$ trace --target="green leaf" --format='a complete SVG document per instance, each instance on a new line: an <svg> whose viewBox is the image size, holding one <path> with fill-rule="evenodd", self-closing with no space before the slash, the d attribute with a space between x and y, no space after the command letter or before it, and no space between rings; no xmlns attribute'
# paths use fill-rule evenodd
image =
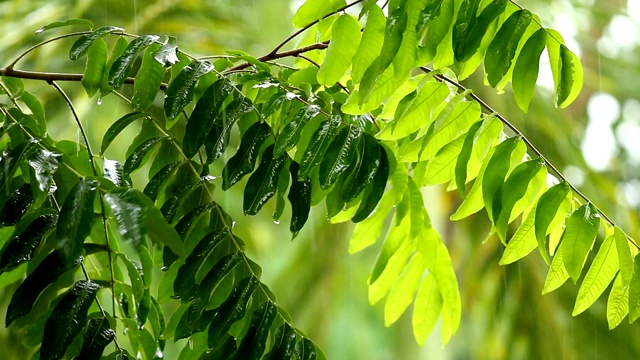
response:
<svg viewBox="0 0 640 360"><path fill-rule="evenodd" d="M0 211L0 227L13 226L17 224L33 202L33 193L30 184L26 183L13 192ZM0 255L0 263L2 257Z"/></svg>
<svg viewBox="0 0 640 360"><path fill-rule="evenodd" d="M431 158L442 148L460 135L461 132L465 130L480 118L481 114L480 106L477 102L463 101L458 101L451 109L449 113L444 116L450 105L456 101L452 99L435 122L435 130L429 137L423 150L420 156L420 160L427 160ZM463 92L457 96L467 96ZM461 97L455 100L461 100Z"/></svg>
<svg viewBox="0 0 640 360"><path fill-rule="evenodd" d="M492 205L494 200L494 196L501 196L500 189L502 188L504 180L509 170L510 164L509 160L517 145L521 141L519 137L513 137L504 141L497 146L494 153L490 159L484 172L482 184L482 193L485 206L490 219L494 218Z"/></svg>
<svg viewBox="0 0 640 360"><path fill-rule="evenodd" d="M107 63L108 51L106 43L103 39L98 39L88 48L87 55L87 61L84 73L81 82L88 96L91 97L100 89L105 71L106 65Z"/></svg>
<svg viewBox="0 0 640 360"><path fill-rule="evenodd" d="M87 322L86 330L83 337L82 347L77 359L96 360L100 359L106 346L114 340L116 335L115 331L110 326L109 322L106 317L92 318Z"/></svg>
<svg viewBox="0 0 640 360"><path fill-rule="evenodd" d="M367 14L367 20L360 43L353 58L351 77L355 83L359 83L366 69L370 66L380 53L383 43L386 24L386 18L381 8L375 4L370 4Z"/></svg>
<svg viewBox="0 0 640 360"><path fill-rule="evenodd" d="M0 257L0 273L13 270L24 262L31 260L43 237L48 231L55 227L59 216L49 210L44 209L26 216L21 220L15 228L8 241L4 245Z"/></svg>
<svg viewBox="0 0 640 360"><path fill-rule="evenodd" d="M625 286L629 284L632 278L634 271L634 262L629 246L627 236L619 227L615 226L614 229L614 238L616 245L619 260L620 272L620 277L623 284Z"/></svg>
<svg viewBox="0 0 640 360"><path fill-rule="evenodd" d="M347 178L342 186L342 197L345 202L350 202L357 198L360 194L373 180L380 165L380 158L382 150L377 140L371 134L364 133L362 138L359 142L357 149L359 159L351 173Z"/></svg>
<svg viewBox="0 0 640 360"><path fill-rule="evenodd" d="M383 196L389 176L389 163L386 151L382 146L378 146L380 154L380 159L378 167L372 180L365 190L363 200L352 218L353 223L359 223L367 218L380 202Z"/></svg>
<svg viewBox="0 0 640 360"><path fill-rule="evenodd" d="M296 343L296 347L295 351L298 359L305 360L315 360L319 357L318 353L319 351L313 343L313 342L306 338L302 338Z"/></svg>
<svg viewBox="0 0 640 360"><path fill-rule="evenodd" d="M313 134L309 143L302 156L300 163L300 168L298 172L298 180L303 180L307 177L311 170L318 166L341 125L341 117L334 115L323 121Z"/></svg>
<svg viewBox="0 0 640 360"><path fill-rule="evenodd" d="M28 163L34 170L36 176L35 177L39 190L46 194L51 194L58 188L53 177L57 171L62 161L62 154L53 152L43 149L37 149L29 156Z"/></svg>
<svg viewBox="0 0 640 360"><path fill-rule="evenodd" d="M164 106L164 113L168 120L173 120L179 115L182 110L192 99L196 83L199 78L213 70L213 65L205 61L195 60L183 68L177 76L170 83L166 91Z"/></svg>
<svg viewBox="0 0 640 360"><path fill-rule="evenodd" d="M104 26L99 28L88 34L83 35L78 38L71 47L69 54L70 59L75 61L86 54L90 46L97 40L111 33L121 32L125 29L113 26Z"/></svg>
<svg viewBox="0 0 640 360"><path fill-rule="evenodd" d="M550 268L545 281L542 292L543 295L553 291L557 289L569 279L569 274L565 268L562 251L564 247L560 246L557 251L551 263Z"/></svg>
<svg viewBox="0 0 640 360"><path fill-rule="evenodd" d="M128 273L132 290L133 295L138 301L142 298L144 291L144 284L141 275L141 268L140 264L132 262L124 253L118 253L119 257L125 265Z"/></svg>
<svg viewBox="0 0 640 360"><path fill-rule="evenodd" d="M613 236L608 236L602 244L587 273L580 287L572 314L573 317L583 312L591 306L605 290L613 280L619 268L618 257ZM633 294L632 290L629 294Z"/></svg>
<svg viewBox="0 0 640 360"><path fill-rule="evenodd" d="M563 181L547 190L540 198L536 207L535 232L538 245L541 254L547 263L549 263L549 250L548 246L547 235L551 230L549 225L557 221L556 219L564 219L566 215L559 211L562 204L569 195L571 191L568 183Z"/></svg>
<svg viewBox="0 0 640 360"><path fill-rule="evenodd" d="M222 189L227 190L246 175L253 172L260 148L265 141L271 134L271 127L265 122L257 122L248 128L243 135L238 151L228 160L223 170L223 182Z"/></svg>
<svg viewBox="0 0 640 360"><path fill-rule="evenodd" d="M307 0L296 12L293 17L292 20L293 25L298 28L302 28L307 26L313 22L321 19L325 16L347 5L346 4L345 0Z"/></svg>
<svg viewBox="0 0 640 360"><path fill-rule="evenodd" d="M38 297L44 290L48 286L53 283L64 273L72 268L63 262L57 251L52 251L38 266L20 285L15 291L8 306L6 316L6 328L15 320L28 314L31 310ZM73 265L73 267L77 266L80 258Z"/></svg>
<svg viewBox="0 0 640 360"><path fill-rule="evenodd" d="M94 282L83 280L78 280L74 284L71 290L66 293L55 307L46 322L44 329L44 334L40 354L40 359L61 359L72 342L76 335L80 333L86 324L87 312L91 304L95 298L100 286Z"/></svg>
<svg viewBox="0 0 640 360"><path fill-rule="evenodd" d="M539 158L527 161L517 166L511 173L500 190L502 196L500 198L497 193L492 205L493 209L493 217L498 234L502 241L506 243L507 228L511 218L514 207L518 201L525 196L530 183L539 172L543 169L544 163L542 159Z"/></svg>
<svg viewBox="0 0 640 360"><path fill-rule="evenodd" d="M225 77L216 81L206 89L202 96L197 103L195 108L187 122L182 147L186 157L191 158L195 155L203 144L206 137L213 125L214 119L219 115L224 101L233 91L233 86Z"/></svg>
<svg viewBox="0 0 640 360"><path fill-rule="evenodd" d="M510 67L521 39L526 29L529 25L532 19L532 13L525 9L515 12L505 21L488 47L485 59L485 70L489 84L493 87L496 87L500 81L507 73Z"/></svg>
<svg viewBox="0 0 640 360"><path fill-rule="evenodd" d="M435 326L442 309L443 303L442 297L437 287L435 278L432 274L428 274L424 279L416 296L412 320L413 326L413 331L417 342L420 346L425 342Z"/></svg>
<svg viewBox="0 0 640 360"><path fill-rule="evenodd" d="M33 142L17 144L12 150L8 147L4 150L0 156L0 168L4 170L0 172L0 191L2 195L0 198L0 203L4 202L10 195L12 190L10 184L12 179L24 156L29 153L33 146Z"/></svg>
<svg viewBox="0 0 640 360"><path fill-rule="evenodd" d="M248 303L255 289L259 286L260 282L256 277L252 276L239 281L232 292L222 305L218 309L211 322L208 332L208 344L210 348L215 347L229 330L234 323L244 317L246 313Z"/></svg>
<svg viewBox="0 0 640 360"><path fill-rule="evenodd" d="M311 204L311 179L306 179L302 181L298 180L299 165L294 162L290 166L290 170L292 181L291 187L289 191L288 198L291 204L292 210L292 214L290 226L290 230L295 237L307 221L309 215Z"/></svg>
<svg viewBox="0 0 640 360"><path fill-rule="evenodd" d="M340 175L346 171L356 155L357 142L361 141L362 128L352 125L351 126L340 129L332 141L319 165L319 178L322 189L327 189L335 183Z"/></svg>
<svg viewBox="0 0 640 360"><path fill-rule="evenodd" d="M332 85L339 81L351 65L352 59L356 53L360 43L360 25L357 19L349 14L344 14L339 16L333 25L331 33L332 40L329 44L324 61L321 65L317 74L317 79L320 84L325 86Z"/></svg>
<svg viewBox="0 0 640 360"><path fill-rule="evenodd" d="M427 260L419 253L415 253L406 266L405 269L391 289L385 304L385 308L384 312L385 318L385 326L389 326L397 321L411 303L418 288L423 275L427 267Z"/></svg>
<svg viewBox="0 0 640 360"><path fill-rule="evenodd" d="M631 324L640 317L640 255L636 255L634 259L634 271L632 279L629 285L629 318ZM612 245L612 249L616 250ZM615 260L611 260L612 263ZM610 281L607 282L607 286Z"/></svg>
<svg viewBox="0 0 640 360"><path fill-rule="evenodd" d="M118 226L118 230L123 239L129 242L136 248L144 243L144 236L147 231L144 220L145 216L143 212L143 205L138 202L137 190L131 189L118 190L105 194L104 197Z"/></svg>
<svg viewBox="0 0 640 360"><path fill-rule="evenodd" d="M274 338L274 343L270 352L266 356L267 359L293 359L294 357L295 346L297 338L297 334L290 324L285 322L284 324L277 329Z"/></svg>
<svg viewBox="0 0 640 360"><path fill-rule="evenodd" d="M609 329L610 331L619 325L629 312L629 286L624 285L620 275L618 275L615 280L608 299L607 306L607 318Z"/></svg>
<svg viewBox="0 0 640 360"><path fill-rule="evenodd" d="M159 49L152 54L155 60L165 67L169 67L179 62L179 59L177 55L177 48L178 50L177 42L177 38L173 36L168 36L167 39Z"/></svg>
<svg viewBox="0 0 640 360"><path fill-rule="evenodd" d="M476 16L481 0L463 0L458 10L456 22L453 27L452 36L455 60L459 62L463 60L463 55L468 35L477 22L478 18Z"/></svg>
<svg viewBox="0 0 640 360"><path fill-rule="evenodd" d="M113 63L109 71L108 84L114 88L118 88L122 86L127 76L131 73L133 66L133 62L141 51L158 40L160 36L152 35L144 35L134 39L130 42L125 50Z"/></svg>
<svg viewBox="0 0 640 360"><path fill-rule="evenodd" d="M243 207L245 215L255 215L268 200L275 194L280 173L283 169L287 162L288 156L284 155L278 158L274 159L273 153L275 145L271 145L263 152L261 162L256 171L249 178L245 187Z"/></svg>
<svg viewBox="0 0 640 360"><path fill-rule="evenodd" d="M499 264L504 265L512 263L526 256L536 248L537 244L534 231L534 222L536 211L535 207L527 216L511 239L508 243L500 260Z"/></svg>
<svg viewBox="0 0 640 360"><path fill-rule="evenodd" d="M593 205L589 203L585 203L574 212L566 222L566 228L562 238L562 242L560 246L562 249L564 263L567 271L575 283L579 278L587 256L598 233L600 222L600 217Z"/></svg>
<svg viewBox="0 0 640 360"><path fill-rule="evenodd" d="M118 135L130 124L137 119L146 117L149 114L142 112L137 111L125 115L120 118L109 127L104 136L102 140L101 149L101 153L103 154L115 138Z"/></svg>
<svg viewBox="0 0 640 360"><path fill-rule="evenodd" d="M278 312L277 308L273 302L267 301L262 304L254 311L250 321L248 330L241 342L235 355L235 359L258 360L262 357L266 348L266 344L268 337L270 328Z"/></svg>
<svg viewBox="0 0 640 360"><path fill-rule="evenodd" d="M84 19L76 18L72 18L64 21L59 21L53 22L42 27L35 31L36 34L42 33L42 32L57 28L78 25L86 27L91 30L95 26L91 21Z"/></svg>
<svg viewBox="0 0 640 360"><path fill-rule="evenodd" d="M206 138L204 143L207 155L207 163L211 163L221 156L222 156L229 142L230 132L231 128L240 117L250 112L253 108L253 106L249 98L244 97L242 98L238 98L229 103L214 120L213 125Z"/></svg>
<svg viewBox="0 0 640 360"><path fill-rule="evenodd" d="M147 320L151 309L150 290L147 288L145 288L142 297L139 299L137 313L136 311L135 319L139 329L143 329L145 324Z"/></svg>
<svg viewBox="0 0 640 360"><path fill-rule="evenodd" d="M513 73L513 88L514 96L519 107L526 113L533 95L538 76L540 57L546 45L547 37L547 33L545 29L541 28L534 33L526 42L522 48L516 61Z"/></svg>
<svg viewBox="0 0 640 360"><path fill-rule="evenodd" d="M583 85L583 69L578 57L563 44L560 44L560 64L559 81L556 86L556 101L555 103L557 107L563 108L571 104L577 97Z"/></svg>
<svg viewBox="0 0 640 360"><path fill-rule="evenodd" d="M158 44L154 46L150 46L144 53L140 67L135 77L134 88L134 92L131 101L134 110L145 110L152 105L160 89L165 73L165 68L154 57L154 50L158 48Z"/></svg>
<svg viewBox="0 0 640 360"><path fill-rule="evenodd" d="M416 179L419 186L428 185L432 185L449 182L455 177L455 167L457 162L457 158L462 148L466 136L463 134L440 149L436 155L427 165L423 177Z"/></svg>
<svg viewBox="0 0 640 360"><path fill-rule="evenodd" d="M233 253L226 255L220 258L204 277L200 283L195 298L197 302L197 298L203 306L207 303L212 292L218 285L239 263L245 259L243 254L240 250Z"/></svg>
<svg viewBox="0 0 640 360"><path fill-rule="evenodd" d="M107 62L103 75L100 90L100 96L105 96L113 90L112 86L108 85L108 76L104 76L105 74L108 75L110 69L117 58L124 52L128 45L128 41L123 37L118 37L116 42L112 49L111 54Z"/></svg>
<svg viewBox="0 0 640 360"><path fill-rule="evenodd" d="M142 166L147 156L151 151L155 149L155 146L168 137L164 135L160 135L148 139L139 144L134 150L127 158L124 165L123 170L124 174L127 175Z"/></svg>
<svg viewBox="0 0 640 360"><path fill-rule="evenodd" d="M355 227L349 246L349 252L353 254L369 246L377 241L381 233L383 224L394 204L393 194L389 191L383 195L380 191L380 198L375 211L371 216L364 216L362 220L358 217L358 223Z"/></svg>
<svg viewBox="0 0 640 360"><path fill-rule="evenodd" d="M308 122L319 113L319 108L316 106L306 106L301 108L291 120L284 127L277 137L274 150L274 157L280 157L287 151L291 149L298 144L303 129Z"/></svg>
<svg viewBox="0 0 640 360"><path fill-rule="evenodd" d="M159 191L163 184L165 184L172 176L179 165L183 164L185 163L181 161L177 161L168 164L165 166L152 177L144 188L143 193L153 201L155 201Z"/></svg>
<svg viewBox="0 0 640 360"><path fill-rule="evenodd" d="M456 161L455 172L455 178L458 189L463 198L465 197L465 185L467 181L468 164L472 154L476 134L482 125L484 121L478 121L470 127L469 131L468 131L459 154Z"/></svg>
<svg viewBox="0 0 640 360"><path fill-rule="evenodd" d="M69 265L82 254L82 246L86 237L90 234L92 225L94 218L94 202L99 184L97 180L89 179L86 178L81 180L71 189L64 202L61 208L58 220L58 225L56 231L56 247L64 261Z"/></svg>
<svg viewBox="0 0 640 360"><path fill-rule="evenodd" d="M156 243L165 245L181 258L185 257L185 252L180 237L176 231L164 218L159 209L157 209L151 200L141 192L137 190L133 190L134 197L130 199L141 206L144 216L144 227L147 231L147 236Z"/></svg>

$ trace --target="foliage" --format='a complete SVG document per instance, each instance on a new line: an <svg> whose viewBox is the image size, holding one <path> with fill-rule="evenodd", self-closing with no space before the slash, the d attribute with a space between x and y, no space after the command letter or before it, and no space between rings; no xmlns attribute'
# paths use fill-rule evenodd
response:
<svg viewBox="0 0 640 360"><path fill-rule="evenodd" d="M245 254L244 242L233 233L234 222L216 200L213 177L223 176L223 190L244 184L244 215L256 215L271 198L276 197L274 220L279 221L288 200L291 208L290 230L294 239L306 222L311 208L324 200L330 222L357 222L349 248L352 254L374 244L386 230L381 250L369 280L369 300L372 305L385 298L385 325L394 324L413 302L413 330L418 343L423 343L440 318L444 345L457 332L461 317L461 296L447 246L431 222L420 190L427 185L446 184L465 199L451 218L458 221L485 208L495 234L506 247L500 264L516 262L537 248L551 267L543 292L551 292L570 278L578 283L602 224L606 237L583 280L573 314L587 310L614 280L607 308L610 328L617 326L628 313L633 322L639 316L635 243L562 176L515 127L457 81L470 76L483 62L487 84L501 91L512 81L517 104L526 112L532 97L541 53L546 47L555 81L555 106L566 107L575 99L582 85L582 66L557 32L543 27L537 16L509 1L395 0L381 8L373 1L308 1L296 12L293 21L303 35L299 49L280 51L291 37L260 58L235 50L226 55L197 58L177 49L176 38L130 34L115 25L94 29L90 21L73 19L44 26L38 33L69 26L89 26L89 30L53 38L77 37L69 51L70 60L86 59L84 75L26 72L14 68L19 59L48 42L36 45L0 71L3 121L0 183L4 192L0 221L4 227L0 269L9 274L3 286L20 281L7 312L6 325L24 330L32 346L41 343L40 358L82 357L99 358L109 345L108 358L126 355L152 359L161 355L166 342L189 338L191 346L185 346L180 358L269 358L317 358L323 354L301 331L292 327L291 319L261 279L261 268ZM93 153L71 100L57 83L64 80L80 81L89 97L113 94L132 106L130 113L114 121L105 133L99 154ZM37 97L26 90L21 78L47 81L68 104L83 141L55 140L47 134L47 120ZM106 158L113 140L135 122L141 127L122 161ZM240 146L228 160L224 155L237 137ZM297 56L294 67L276 61ZM358 18L343 10L360 7ZM120 90L133 83L130 97ZM222 161L222 173L211 172Z"/></svg>

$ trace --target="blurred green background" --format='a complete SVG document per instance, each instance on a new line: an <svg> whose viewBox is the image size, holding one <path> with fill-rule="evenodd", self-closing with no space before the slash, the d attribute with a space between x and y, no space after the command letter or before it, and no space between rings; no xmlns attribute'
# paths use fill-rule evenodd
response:
<svg viewBox="0 0 640 360"><path fill-rule="evenodd" d="M548 267L536 251L519 263L504 267L497 265L503 250L496 239L481 245L490 224L484 212L456 224L447 219L460 203L459 195L437 188L424 189L425 202L435 225L449 247L461 289L463 312L461 328L446 348L442 348L438 327L423 347L416 345L411 328L411 310L390 328L384 328L383 303L370 307L367 298L367 278L379 249L380 243L354 256L347 252L352 226L348 224L331 225L325 218L323 205L314 209L309 222L295 241L289 240L288 219L277 225L271 218L273 203L255 217L242 216L240 186L223 193L218 185L217 199L236 221L235 232L247 242L247 254L263 267L263 280L276 294L280 305L289 311L296 325L322 347L328 359L640 359L640 329L626 322L609 332L606 320L606 293L592 308L575 318L570 317L578 287L568 283L550 295L540 295ZM544 25L559 30L570 48L580 56L585 68L585 86L577 101L567 109L553 109L549 70L541 73L538 90L527 115L519 110L510 94L500 95L482 85L482 71L463 82L516 125L569 179L632 236L638 239L640 191L640 0L527 0L519 3L539 15ZM47 23L73 17L88 18L97 25L117 25L134 34L177 35L181 49L195 55L221 54L224 49L239 49L258 56L267 52L294 30L289 21L300 1L233 0L11 0L0 1L0 66L5 66L31 45L65 30L36 35L34 31ZM114 95L100 100L87 98L80 84L61 84L71 95L88 132L93 146L97 148L108 125L131 109ZM75 139L79 136L67 109L56 93L42 82L25 81L26 87L42 98L50 122L49 131L53 139ZM84 65L83 60L72 64L66 55L73 40L64 40L34 52L16 67L30 70L81 73ZM1 359L24 359L19 335L4 328L0 330ZM118 138L119 144L104 156L122 161L127 146L137 131L133 126ZM12 292L0 290L2 314ZM169 348L164 357L178 358Z"/></svg>

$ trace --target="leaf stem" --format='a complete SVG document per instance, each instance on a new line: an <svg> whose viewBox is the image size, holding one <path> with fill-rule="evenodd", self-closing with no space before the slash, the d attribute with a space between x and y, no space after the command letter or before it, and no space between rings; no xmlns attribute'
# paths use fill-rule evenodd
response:
<svg viewBox="0 0 640 360"><path fill-rule="evenodd" d="M81 32L77 32L61 35L41 42L33 46L26 50L7 66L7 69L11 69L23 58L31 52L42 46L55 41L70 37L84 35L89 33L92 31L83 31Z"/></svg>
<svg viewBox="0 0 640 360"><path fill-rule="evenodd" d="M593 202L585 195L564 176L534 145L519 129L512 124L503 116L496 111L483 100L472 92L470 92L468 96L478 103L486 112L494 114L499 120L524 141L527 146L536 156L540 157L557 176L563 181L567 183L571 190L586 202L593 204ZM450 84L462 91L468 90L466 87L456 81L441 74L437 74L433 77L441 82L445 82ZM612 219L607 216L601 209L594 204L598 213L612 226L616 226ZM627 235L627 239L635 247L640 249L640 247L632 238ZM419 68L424 72L427 73L433 72L433 70L423 66Z"/></svg>

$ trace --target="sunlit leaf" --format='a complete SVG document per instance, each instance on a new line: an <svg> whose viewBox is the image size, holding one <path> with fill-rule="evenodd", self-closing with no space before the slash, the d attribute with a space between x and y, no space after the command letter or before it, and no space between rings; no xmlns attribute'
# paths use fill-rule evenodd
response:
<svg viewBox="0 0 640 360"><path fill-rule="evenodd" d="M391 289L385 304L385 325L388 326L396 322L413 300L423 275L427 267L427 262L420 253L415 253L396 282Z"/></svg>
<svg viewBox="0 0 640 360"><path fill-rule="evenodd" d="M618 326L627 315L629 312L629 286L624 285L620 275L618 275L615 280L608 299L607 306L607 318L609 329L611 330Z"/></svg>
<svg viewBox="0 0 640 360"><path fill-rule="evenodd" d="M595 208L592 204L586 203L577 209L566 222L566 228L562 238L561 246L563 255L563 260L567 271L576 284L586 260L587 255L590 250L598 232L600 223L600 217Z"/></svg>
<svg viewBox="0 0 640 360"><path fill-rule="evenodd" d="M543 287L542 294L546 294L555 290L565 283L567 279L569 279L569 274L565 268L565 265L563 260L562 247L559 247L552 260L549 271L546 278L545 283Z"/></svg>
<svg viewBox="0 0 640 360"><path fill-rule="evenodd" d="M434 277L431 273L424 278L416 296L412 320L413 326L413 331L417 342L421 345L425 342L435 326L442 309L443 301L439 291Z"/></svg>
<svg viewBox="0 0 640 360"><path fill-rule="evenodd" d="M510 167L509 160L518 143L521 140L517 137L513 137L504 141L497 146L495 151L489 161L485 171L482 183L482 193L485 206L490 219L494 219L493 210L493 203L496 196L501 197L502 195L500 191Z"/></svg>
<svg viewBox="0 0 640 360"><path fill-rule="evenodd" d="M539 249L544 259L549 263L549 250L548 246L547 235L551 229L548 227L557 219L563 219L567 216L560 211L561 205L570 193L570 188L567 182L562 182L548 189L540 198L536 207L535 232Z"/></svg>
<svg viewBox="0 0 640 360"><path fill-rule="evenodd" d="M353 62L351 76L354 82L359 83L365 71L377 57L381 49L383 44L386 19L381 8L375 4L371 4L367 13L367 21L363 32L361 41L353 58Z"/></svg>
<svg viewBox="0 0 640 360"><path fill-rule="evenodd" d="M346 5L345 0L307 0L295 13L292 19L293 25L298 28L302 28L317 20L318 20L340 8Z"/></svg>
<svg viewBox="0 0 640 360"><path fill-rule="evenodd" d="M629 284L632 278L634 271L634 262L633 257L630 250L628 241L627 236L619 227L615 226L614 229L614 240L616 245L619 262L620 270L620 277L623 284L625 286Z"/></svg>
<svg viewBox="0 0 640 360"><path fill-rule="evenodd" d="M546 45L547 37L547 33L545 29L541 28L532 35L525 43L516 61L513 73L513 88L514 96L519 107L525 112L527 112L534 90L538 77L540 57Z"/></svg>
<svg viewBox="0 0 640 360"><path fill-rule="evenodd" d="M106 43L103 39L98 39L88 48L87 55L87 61L84 73L81 82L88 96L91 97L100 89L105 71L106 65L107 63L108 51Z"/></svg>
<svg viewBox="0 0 640 360"><path fill-rule="evenodd" d="M631 324L640 317L640 255L636 255L634 261L634 271L633 276L629 285L629 318Z"/></svg>
<svg viewBox="0 0 640 360"><path fill-rule="evenodd" d="M533 209L519 227L517 231L509 241L499 262L500 265L504 265L512 263L526 256L536 248L537 244L535 237L534 224L536 209Z"/></svg>
<svg viewBox="0 0 640 360"><path fill-rule="evenodd" d="M600 296L614 279L619 267L617 252L613 236L608 236L602 244L587 273L580 287L572 314L574 316L578 315L590 307Z"/></svg>
<svg viewBox="0 0 640 360"><path fill-rule="evenodd" d="M563 108L572 103L577 97L583 85L583 71L581 63L577 56L572 52L562 43L560 46L560 58L561 60L559 82L556 88L556 106Z"/></svg>
<svg viewBox="0 0 640 360"><path fill-rule="evenodd" d="M357 50L360 42L360 25L357 19L349 14L344 14L339 16L333 25L331 34L332 38L328 48L324 61L321 65L317 75L318 82L322 85L332 85L341 79L347 70L351 65L351 61Z"/></svg>

